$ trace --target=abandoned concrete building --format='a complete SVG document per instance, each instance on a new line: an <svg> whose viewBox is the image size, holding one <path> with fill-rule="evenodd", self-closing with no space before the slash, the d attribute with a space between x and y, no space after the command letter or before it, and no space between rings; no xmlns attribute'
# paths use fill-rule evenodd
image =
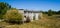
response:
<svg viewBox="0 0 60 28"><path fill-rule="evenodd" d="M19 9L18 11L22 13L24 15L24 19L22 20L26 21L28 19L31 21L35 20L39 20L41 18L42 14L42 12L40 11L35 11L27 10Z"/></svg>

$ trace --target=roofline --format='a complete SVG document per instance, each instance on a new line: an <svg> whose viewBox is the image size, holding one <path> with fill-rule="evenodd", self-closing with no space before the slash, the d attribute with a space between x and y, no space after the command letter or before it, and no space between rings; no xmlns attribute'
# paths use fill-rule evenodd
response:
<svg viewBox="0 0 60 28"><path fill-rule="evenodd" d="M24 10L24 12L29 12L40 13L42 11L38 11L30 10L18 9L19 10Z"/></svg>

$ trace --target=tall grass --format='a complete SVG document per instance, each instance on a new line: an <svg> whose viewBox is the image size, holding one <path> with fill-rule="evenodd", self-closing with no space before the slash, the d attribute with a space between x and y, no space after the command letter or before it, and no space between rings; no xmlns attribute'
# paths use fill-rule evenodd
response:
<svg viewBox="0 0 60 28"><path fill-rule="evenodd" d="M44 14L43 17L43 19L40 19L40 20L27 23L25 23L20 25L14 24L16 25L10 25L6 23L2 23L0 26L2 25L6 25L5 26L4 28L60 28L60 21L57 17L56 19L56 16L48 16Z"/></svg>

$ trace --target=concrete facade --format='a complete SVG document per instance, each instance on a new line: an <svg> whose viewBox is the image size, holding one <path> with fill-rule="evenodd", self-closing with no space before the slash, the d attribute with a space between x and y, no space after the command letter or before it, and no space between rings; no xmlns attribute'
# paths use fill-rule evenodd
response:
<svg viewBox="0 0 60 28"><path fill-rule="evenodd" d="M22 20L26 21L28 19L31 21L35 20L39 20L39 16L41 12L39 11L35 11L23 10L17 10L22 13L23 13L24 19Z"/></svg>

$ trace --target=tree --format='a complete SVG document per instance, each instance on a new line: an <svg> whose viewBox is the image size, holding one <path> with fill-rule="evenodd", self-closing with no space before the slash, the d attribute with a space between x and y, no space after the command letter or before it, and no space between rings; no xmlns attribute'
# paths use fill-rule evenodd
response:
<svg viewBox="0 0 60 28"><path fill-rule="evenodd" d="M52 9L48 10L48 16L52 16L52 10L50 10Z"/></svg>
<svg viewBox="0 0 60 28"><path fill-rule="evenodd" d="M48 12L46 11L41 12L44 14L48 14Z"/></svg>
<svg viewBox="0 0 60 28"><path fill-rule="evenodd" d="M60 10L56 13L60 14Z"/></svg>
<svg viewBox="0 0 60 28"><path fill-rule="evenodd" d="M2 2L0 2L0 18L2 18L2 17L6 12L6 11L10 9L11 7L8 3Z"/></svg>
<svg viewBox="0 0 60 28"><path fill-rule="evenodd" d="M19 13L18 10L14 9L10 10L6 11L8 12L2 17L5 19L9 22L12 23L20 23L20 22L23 18L23 17L22 13Z"/></svg>

